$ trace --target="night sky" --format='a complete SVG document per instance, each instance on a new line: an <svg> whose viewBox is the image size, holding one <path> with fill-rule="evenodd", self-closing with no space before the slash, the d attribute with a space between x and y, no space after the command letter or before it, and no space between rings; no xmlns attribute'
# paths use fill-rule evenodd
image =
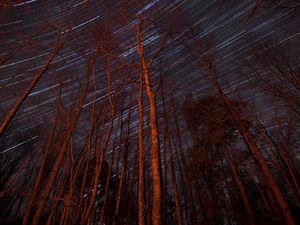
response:
<svg viewBox="0 0 300 225"><path fill-rule="evenodd" d="M95 0L31 0L29 1L0 1L0 122L2 123L16 103L38 74L44 72L38 82L17 111L0 141L0 157L13 157L25 149L34 149L33 161L28 164L32 170L41 161L37 158L44 147L57 110L60 109L60 127L67 130L73 114L77 112L77 106L90 70L92 68L87 94L71 143L75 152L84 147L87 136L92 129L93 119L98 115L98 126L103 120L103 130L108 130L109 124L108 84L105 72L106 58L99 55L105 52L111 57L111 91L116 108L116 112L105 158L109 159L115 149L121 154L125 145L116 143L117 137L124 135L129 113L131 113L130 132L130 149L128 161L128 173L137 171L136 161L138 145L138 110L139 58L137 51L137 27L142 17L143 46L146 60L154 59L151 69L152 88L156 90L157 95L158 121L160 139L166 141L164 126L166 120L164 116L162 95L168 108L176 101L178 110L191 93L194 99L218 94L201 62L210 62L210 69L216 74L221 88L228 98L237 99L245 104L249 114L254 115L269 133L279 125L273 121L275 115L282 120L281 127L288 127L290 120L286 116L294 106L283 98L275 98L267 85L271 83L279 89L288 90L293 94L293 101L299 102L299 88L282 85L279 74L290 70L299 73L300 29L300 4L298 0L155 0L143 4L139 1ZM151 165L149 107L146 91L144 91L144 112L146 168L151 173ZM186 149L192 145L192 138L188 137L182 115L180 115L179 127L183 137L183 144ZM161 145L161 157L170 157L162 140ZM129 110L131 90L133 94L132 108ZM114 164L114 169L121 168L120 161ZM61 46L58 52L54 53L57 42ZM171 122L174 118L172 112L168 112ZM22 177L24 172L19 172L16 177ZM162 162L162 168L170 166ZM94 106L97 113L91 114ZM166 177L167 182L172 178ZM120 124L125 127L119 129Z"/></svg>
<svg viewBox="0 0 300 225"><path fill-rule="evenodd" d="M163 0L150 2L140 11L148 10L158 18L156 27L150 27L144 40L149 56L153 53L164 36L164 31L158 27L160 22L174 17L174 13L186 19L173 22L171 29L174 34L168 41L163 53L156 58L164 68L162 76L166 81L167 91L176 91L176 97L181 100L188 93L198 96L209 94L212 88L205 78L205 74L197 65L197 52L192 50L192 42L199 38L208 46L204 53L213 57L221 82L233 98L238 96L257 107L268 116L268 96L256 84L260 82L249 64L256 64L252 61L253 55L258 54L256 43L266 43L270 46L293 46L293 50L299 51L299 11L291 6L297 5L295 1L288 1L266 2L252 16L255 4L255 0L243 1L167 1ZM93 52L86 42L86 37L95 35L93 31L93 25L103 19L110 21L117 12L118 3L99 1L43 1L34 0L19 3L8 9L1 11L0 39L1 59L5 59L8 55L13 54L6 62L0 65L1 75L0 104L2 117L13 105L18 97L33 78L37 71L41 70L55 42L57 31L48 24L62 23L61 34L68 34L66 43L61 51L18 112L14 120L20 124L12 135L31 129L41 123L52 113L55 100L55 93L61 92L63 101L70 102L77 89L85 66L83 55L87 56ZM134 54L135 47L134 21L126 25L122 24L113 26L120 29L114 31L122 43L124 52L120 53L122 57L129 58ZM192 27L194 34L182 40L175 32L184 32ZM102 98L103 92L99 90L95 101ZM12 145L1 151L5 152L16 147ZM96 81L101 83L102 77L95 77ZM117 79L112 82L116 85L121 81ZM32 139L38 138L38 135L31 135ZM107 17L106 10L111 10ZM137 15L140 10L134 9ZM19 146L23 143L14 143Z"/></svg>

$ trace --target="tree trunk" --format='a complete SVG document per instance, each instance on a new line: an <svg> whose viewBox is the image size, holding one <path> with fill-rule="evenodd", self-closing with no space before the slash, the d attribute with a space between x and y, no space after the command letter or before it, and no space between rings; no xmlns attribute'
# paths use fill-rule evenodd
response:
<svg viewBox="0 0 300 225"><path fill-rule="evenodd" d="M144 141L143 128L144 130L143 123L143 82L142 71L140 71L139 80L140 84L139 85L139 96L138 100L139 116L139 137L138 135L139 141L139 167L138 188L138 221L139 225L144 225L145 223L144 207L145 203L144 188Z"/></svg>
<svg viewBox="0 0 300 225"><path fill-rule="evenodd" d="M62 44L60 41L60 31L59 29L56 41L52 51L48 59L48 60L42 69L37 75L31 82L23 94L17 101L13 107L5 118L0 127L0 137L2 137L8 126L19 109L29 95L33 89L35 87L42 76L47 70L51 63L54 58L62 46Z"/></svg>
<svg viewBox="0 0 300 225"><path fill-rule="evenodd" d="M138 47L137 50L140 55L142 64L142 68L144 76L147 95L149 100L150 110L151 129L152 145L152 169L153 191L152 221L153 225L161 225L161 213L162 207L161 203L162 199L161 175L160 156L160 151L159 134L157 116L156 93L152 90L150 79L150 69L148 64L145 59L143 50L142 41L142 35L141 24L139 24L137 34L137 42Z"/></svg>

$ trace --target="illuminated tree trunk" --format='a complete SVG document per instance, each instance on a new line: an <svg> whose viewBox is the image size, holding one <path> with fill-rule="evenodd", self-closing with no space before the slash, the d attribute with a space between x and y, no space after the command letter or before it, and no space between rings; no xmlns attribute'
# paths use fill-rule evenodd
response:
<svg viewBox="0 0 300 225"><path fill-rule="evenodd" d="M151 64L148 64L146 61L143 50L141 24L139 24L137 34L137 46L138 44L137 50L141 58L142 66L145 82L146 90L149 101L150 107L151 133L152 143L152 168L153 190L153 196L152 221L153 225L161 225L161 216L162 208L161 203L162 199L161 174L160 167L161 169L160 162L160 153L159 134L157 116L156 94L151 86L150 77L150 68Z"/></svg>
<svg viewBox="0 0 300 225"><path fill-rule="evenodd" d="M42 69L37 75L31 82L23 94L17 101L8 114L5 118L0 127L0 137L2 137L2 136L6 130L9 124L21 106L27 98L38 82L45 73L50 65L52 61L62 46L62 44L60 40L60 31L59 29L55 45L48 59L48 60Z"/></svg>
<svg viewBox="0 0 300 225"><path fill-rule="evenodd" d="M139 95L138 99L139 117L139 167L138 188L138 219L139 225L144 225L145 221L144 208L145 203L144 188L144 141L143 128L144 130L143 123L143 76L142 71L140 71L139 80Z"/></svg>

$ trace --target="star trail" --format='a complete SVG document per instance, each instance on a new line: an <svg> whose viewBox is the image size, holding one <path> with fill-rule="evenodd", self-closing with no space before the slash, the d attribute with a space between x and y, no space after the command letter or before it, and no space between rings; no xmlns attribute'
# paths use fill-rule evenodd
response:
<svg viewBox="0 0 300 225"><path fill-rule="evenodd" d="M296 0L228 0L155 0L151 1L55 0L32 0L28 1L0 1L0 121L1 125L0 148L1 165L0 224L154 224L296 224L299 219L299 146L299 112L300 76L299 72L300 32L300 3ZM222 146L212 141L222 137ZM155 178L156 168L160 177ZM156 137L155 123L158 128Z"/></svg>

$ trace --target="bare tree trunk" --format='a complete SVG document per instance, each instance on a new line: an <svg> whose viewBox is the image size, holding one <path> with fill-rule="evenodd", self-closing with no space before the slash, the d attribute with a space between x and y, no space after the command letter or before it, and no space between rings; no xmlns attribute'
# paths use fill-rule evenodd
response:
<svg viewBox="0 0 300 225"><path fill-rule="evenodd" d="M144 134L143 119L143 76L142 71L140 68L139 81L139 95L138 99L139 115L139 162L139 167L138 188L138 219L139 225L144 225L145 223L145 214L144 209L145 205L144 186L144 137L143 132Z"/></svg>
<svg viewBox="0 0 300 225"><path fill-rule="evenodd" d="M62 46L62 44L60 40L60 30L58 30L58 33L55 44L49 57L48 60L42 69L37 75L31 82L30 84L22 95L17 101L8 114L5 118L0 127L0 137L2 137L8 126L19 109L29 95L33 89L35 87L42 76L47 70L51 63L54 58Z"/></svg>
<svg viewBox="0 0 300 225"><path fill-rule="evenodd" d="M144 76L147 95L149 100L150 108L151 129L152 145L152 168L153 190L153 200L152 217L152 221L153 225L161 225L161 219L162 207L161 203L162 199L161 171L160 160L160 151L159 134L157 117L156 94L151 86L150 77L150 67L151 65L146 62L143 50L142 37L141 22L138 27L137 36L137 46L138 44L137 50L140 55L141 59Z"/></svg>

